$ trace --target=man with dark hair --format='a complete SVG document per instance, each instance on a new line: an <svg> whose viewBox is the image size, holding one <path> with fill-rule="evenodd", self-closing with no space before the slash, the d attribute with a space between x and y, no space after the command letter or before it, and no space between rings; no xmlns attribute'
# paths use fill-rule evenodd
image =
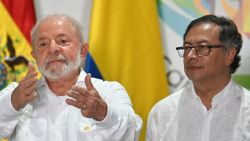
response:
<svg viewBox="0 0 250 141"><path fill-rule="evenodd" d="M240 58L239 53L242 46L242 38L234 22L228 18L215 16L216 15L207 15L192 21L188 26L184 35L184 41L183 46L176 48L178 52L179 56L183 57L184 67L185 72L188 78L192 81L192 85L186 87L158 102L152 109L149 115L146 141L237 141L250 140L250 92L244 88L234 83L231 79L231 74L234 73L239 66Z"/></svg>
<svg viewBox="0 0 250 141"><path fill-rule="evenodd" d="M82 29L80 24L74 19L65 15L52 15L46 17L36 24L32 31L32 54L36 61L38 68L43 75L41 79L37 79L37 72L32 63L28 63L28 72L24 79L19 83L12 83L0 93L0 137L8 138L12 141L137 141L142 125L141 119L133 110L131 102L127 93L123 86L116 82L109 82L93 78L83 70L81 68L88 52L88 45L84 40Z"/></svg>

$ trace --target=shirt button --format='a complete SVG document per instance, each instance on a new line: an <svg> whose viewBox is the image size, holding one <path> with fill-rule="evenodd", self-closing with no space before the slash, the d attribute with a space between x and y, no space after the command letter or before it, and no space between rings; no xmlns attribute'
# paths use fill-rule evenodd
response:
<svg viewBox="0 0 250 141"><path fill-rule="evenodd" d="M82 128L83 131L86 132L92 131L92 126L89 124L84 124Z"/></svg>

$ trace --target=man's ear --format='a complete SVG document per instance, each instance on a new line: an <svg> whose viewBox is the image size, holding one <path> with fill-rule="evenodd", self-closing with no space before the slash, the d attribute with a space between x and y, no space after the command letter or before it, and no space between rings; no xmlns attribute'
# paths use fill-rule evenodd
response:
<svg viewBox="0 0 250 141"><path fill-rule="evenodd" d="M36 59L36 53L33 49L31 52L32 57L35 59Z"/></svg>
<svg viewBox="0 0 250 141"><path fill-rule="evenodd" d="M89 48L89 47L88 43L83 43L82 47L81 45L81 51L80 49L81 53L81 57L84 58L85 58L88 52Z"/></svg>
<svg viewBox="0 0 250 141"><path fill-rule="evenodd" d="M226 56L226 63L227 65L231 65L231 64L233 61L236 55L236 48L234 47L233 47L229 48L229 49Z"/></svg>

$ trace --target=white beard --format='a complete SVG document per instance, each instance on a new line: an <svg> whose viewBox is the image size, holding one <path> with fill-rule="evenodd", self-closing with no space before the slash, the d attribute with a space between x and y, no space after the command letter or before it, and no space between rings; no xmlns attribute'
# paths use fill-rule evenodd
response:
<svg viewBox="0 0 250 141"><path fill-rule="evenodd" d="M74 61L66 59L65 57L60 54L56 57L51 57L46 59L44 65L40 66L38 66L38 68L42 74L46 77L54 80L65 76L74 70L78 69L80 67L81 63L80 50L78 54L77 52L76 60ZM52 61L55 60L59 60L64 62L57 65L57 64L53 66L48 66L48 62Z"/></svg>

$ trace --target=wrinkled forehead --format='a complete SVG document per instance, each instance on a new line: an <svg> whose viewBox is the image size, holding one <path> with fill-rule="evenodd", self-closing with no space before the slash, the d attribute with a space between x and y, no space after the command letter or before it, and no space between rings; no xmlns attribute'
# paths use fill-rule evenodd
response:
<svg viewBox="0 0 250 141"><path fill-rule="evenodd" d="M51 31L61 30L65 30L65 31L74 33L73 25L72 24L69 20L64 17L48 17L43 20L38 28L38 31L42 32L43 31L49 31L53 30Z"/></svg>
<svg viewBox="0 0 250 141"><path fill-rule="evenodd" d="M34 46L39 41L55 39L64 38L76 40L79 40L79 38L77 35L76 31L73 27L72 23L67 18L61 17L49 17L45 19L41 22L41 23L37 30L37 33L34 39Z"/></svg>
<svg viewBox="0 0 250 141"><path fill-rule="evenodd" d="M219 42L220 27L218 25L211 23L200 23L202 24L198 24L189 29L189 30L186 35L184 39L184 43L191 42L195 43L210 42L214 41L215 42Z"/></svg>
<svg viewBox="0 0 250 141"><path fill-rule="evenodd" d="M214 31L218 31L216 32L220 31L220 26L217 25L217 24L206 22L201 22L203 23L199 23L191 27L187 33L189 33L191 31L196 30L201 31L205 31L209 32L213 30Z"/></svg>

